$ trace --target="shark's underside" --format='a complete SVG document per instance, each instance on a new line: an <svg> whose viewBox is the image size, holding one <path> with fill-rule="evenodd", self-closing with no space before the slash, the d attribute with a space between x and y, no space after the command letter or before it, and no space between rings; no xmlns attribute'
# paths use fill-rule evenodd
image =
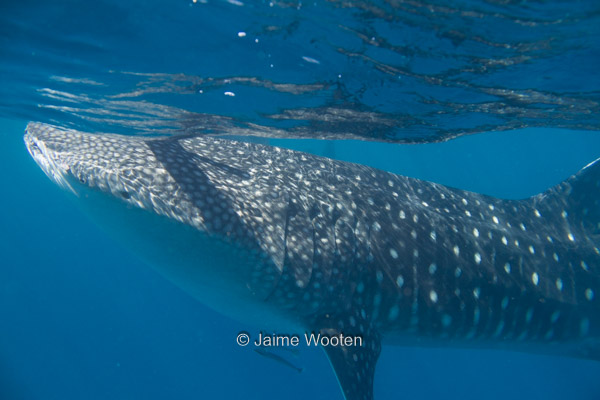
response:
<svg viewBox="0 0 600 400"><path fill-rule="evenodd" d="M82 203L167 277L213 308L277 330L315 331L330 335L356 335L363 338L362 346L330 346L325 349L347 399L371 399L375 366L382 342L415 345L476 346L565 355L600 360L600 240L600 163L592 163L577 175L542 194L520 201L502 200L405 177L363 166L278 148L205 137L148 138L84 133L31 122L24 139L30 154L52 180L76 193Z"/></svg>

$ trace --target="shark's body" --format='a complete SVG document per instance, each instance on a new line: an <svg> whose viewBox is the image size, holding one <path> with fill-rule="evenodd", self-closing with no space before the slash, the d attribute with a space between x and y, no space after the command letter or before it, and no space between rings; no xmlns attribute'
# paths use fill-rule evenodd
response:
<svg viewBox="0 0 600 400"><path fill-rule="evenodd" d="M373 376L381 341L404 344L493 347L556 354L600 360L600 255L598 233L600 218L600 162L593 163L574 177L540 195L521 201L502 200L396 175L363 166L277 148L206 137L143 138L112 135L93 135L31 122L24 140L34 159L55 182L74 191L86 205L161 272L202 301L223 312L279 332L319 331L329 335L359 335L364 341L361 347L329 347L325 349L347 399L372 399Z"/></svg>

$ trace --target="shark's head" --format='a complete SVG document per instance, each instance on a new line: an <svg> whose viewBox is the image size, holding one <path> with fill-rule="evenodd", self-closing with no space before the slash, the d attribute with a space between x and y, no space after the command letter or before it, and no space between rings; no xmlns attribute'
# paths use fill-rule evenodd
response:
<svg viewBox="0 0 600 400"><path fill-rule="evenodd" d="M177 284L205 302L226 313L230 309L246 313L250 312L243 304L250 304L249 299L261 300L270 292L279 272L268 253L263 250L268 245L257 237L253 217L243 210L237 200L245 196L245 205L254 192L252 179L243 165L243 155L238 154L241 145L227 147L225 141L197 138L149 138L103 134L90 134L37 123L29 123L24 139L29 152L40 167L53 181L77 195L77 201L90 216Z"/></svg>
<svg viewBox="0 0 600 400"><path fill-rule="evenodd" d="M29 152L36 162L53 182L83 198L100 193L129 204L192 226L198 230L213 233L232 233L236 228L230 225L236 222L230 219L232 211L219 184L224 179L231 181L237 177L226 164L220 165L219 156L210 148L198 153L197 148L206 144L201 141L194 141L194 152L190 151L185 140L171 140L167 138L151 139L139 137L104 134L90 134L39 123L29 123L24 139ZM244 172L236 175L243 180Z"/></svg>
<svg viewBox="0 0 600 400"><path fill-rule="evenodd" d="M29 123L24 138L27 149L35 161L50 179L61 187L70 191L80 197L85 197L90 191L101 192L129 202L148 209L153 196L150 194L152 186L167 179L166 172L141 139L134 137L111 135L95 135L39 123Z"/></svg>

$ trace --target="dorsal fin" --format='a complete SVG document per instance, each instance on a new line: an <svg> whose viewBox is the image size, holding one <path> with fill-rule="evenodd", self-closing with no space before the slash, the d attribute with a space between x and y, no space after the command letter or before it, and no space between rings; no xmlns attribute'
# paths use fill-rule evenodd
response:
<svg viewBox="0 0 600 400"><path fill-rule="evenodd" d="M375 368L381 349L380 336L367 319L361 316L360 312L351 312L343 315L327 315L320 320L318 333L327 337L340 336L350 338L361 338L354 345L346 346L323 346L333 368L343 393L346 400L373 400L373 387Z"/></svg>
<svg viewBox="0 0 600 400"><path fill-rule="evenodd" d="M569 221L570 225L575 228L581 228L587 235L600 233L600 158L589 164L577 173L561 183L531 199L535 207L552 214L562 215L564 219Z"/></svg>

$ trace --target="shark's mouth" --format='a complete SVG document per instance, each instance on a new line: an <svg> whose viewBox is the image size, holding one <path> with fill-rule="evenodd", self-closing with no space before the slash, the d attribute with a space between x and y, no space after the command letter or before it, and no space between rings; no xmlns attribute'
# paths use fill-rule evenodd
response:
<svg viewBox="0 0 600 400"><path fill-rule="evenodd" d="M60 164L52 155L45 145L43 141L37 140L34 136L28 133L24 137L24 139L28 152L43 171L51 180L61 187L72 192L77 195L77 193L68 181L65 173L69 170L68 166Z"/></svg>

